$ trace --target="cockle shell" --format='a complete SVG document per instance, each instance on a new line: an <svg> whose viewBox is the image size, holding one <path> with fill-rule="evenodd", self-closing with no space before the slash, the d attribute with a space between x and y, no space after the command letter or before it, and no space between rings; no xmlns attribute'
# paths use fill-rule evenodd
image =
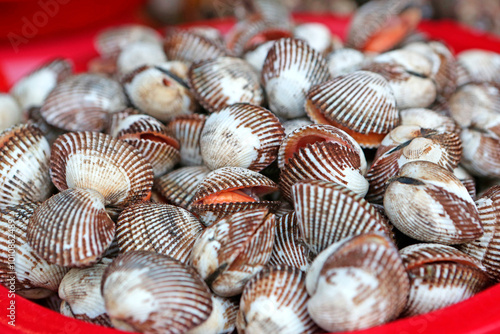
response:
<svg viewBox="0 0 500 334"><path fill-rule="evenodd" d="M43 201L51 195L52 187L48 173L49 169L50 148L49 144L37 126L26 124L19 124L0 133L0 209L4 209L8 207L24 203L31 202Z"/></svg>
<svg viewBox="0 0 500 334"><path fill-rule="evenodd" d="M304 117L305 118L300 118L284 121L281 123L284 129L285 135L287 136L297 129L306 126L313 124L309 119Z"/></svg>
<svg viewBox="0 0 500 334"><path fill-rule="evenodd" d="M260 75L266 58L269 51L273 46L276 41L272 40L261 44L255 48L246 51L243 56L247 63L251 65L256 72Z"/></svg>
<svg viewBox="0 0 500 334"><path fill-rule="evenodd" d="M198 326L188 331L186 334L228 334L234 332L236 325L236 320L239 307L233 299L223 298L216 295L212 295L212 304L213 308L209 318L204 322Z"/></svg>
<svg viewBox="0 0 500 334"><path fill-rule="evenodd" d="M161 43L157 41L153 42L149 41L135 41L135 42L125 45L122 49L116 61L118 73L122 75L129 73L137 68L147 65L154 65L166 62L167 58L165 54Z"/></svg>
<svg viewBox="0 0 500 334"><path fill-rule="evenodd" d="M239 334L250 333L316 333L319 329L313 321L307 311L307 303L309 299L305 285L305 274L301 271L295 268L285 266L281 266L276 268L266 267L251 279L245 287L240 303L240 310L238 316L237 326Z"/></svg>
<svg viewBox="0 0 500 334"><path fill-rule="evenodd" d="M459 247L460 250L476 259L484 266L490 278L496 282L500 281L500 265L499 248L500 228L500 184L487 190L476 202L476 204L484 231L484 233L482 237L469 243L464 244Z"/></svg>
<svg viewBox="0 0 500 334"><path fill-rule="evenodd" d="M131 102L139 109L145 113L154 117L161 121L167 121L177 116L189 114L195 110L196 106L194 98L185 83L179 78L169 71L160 63L155 66L144 66L136 69L125 76L122 81L125 90Z"/></svg>
<svg viewBox="0 0 500 334"><path fill-rule="evenodd" d="M209 116L206 121L200 137L200 147L203 160L206 166L213 170L224 167L238 167L247 168L254 171L261 171L275 160L278 153L279 146L284 136L284 131L277 117L265 108L248 104L233 104Z"/></svg>
<svg viewBox="0 0 500 334"><path fill-rule="evenodd" d="M473 200L475 200L476 196L476 182L474 178L463 168L459 166L453 170L453 174L459 179L466 188L470 195Z"/></svg>
<svg viewBox="0 0 500 334"><path fill-rule="evenodd" d="M220 30L216 28L206 25L195 25L184 30L197 35L202 36L217 43L223 43L223 37ZM168 35L170 31L168 29L167 31L167 35Z"/></svg>
<svg viewBox="0 0 500 334"><path fill-rule="evenodd" d="M398 125L399 117L396 107L396 100L387 80L379 74L366 71L357 71L346 75L337 77L312 88L307 95L305 109L309 117L316 123L333 125L345 131L350 135L363 147L377 147L387 133Z"/></svg>
<svg viewBox="0 0 500 334"><path fill-rule="evenodd" d="M188 75L189 79L188 84L199 102L204 108L210 112L214 112L236 103L249 103L257 106L262 104L264 100L264 93L260 85L259 78L257 74L249 64L243 59L232 57L220 57L213 59L194 63L190 68Z"/></svg>
<svg viewBox="0 0 500 334"><path fill-rule="evenodd" d="M72 74L72 65L67 59L57 58L46 63L22 78L11 88L10 92L12 95L18 102L22 110L26 110L32 107L40 107L49 94L54 88L59 83L68 77Z"/></svg>
<svg viewBox="0 0 500 334"><path fill-rule="evenodd" d="M493 82L500 83L500 54L491 51L475 49L464 51L458 54L456 59L462 71L463 75L459 77L459 85L464 85L470 83L476 83Z"/></svg>
<svg viewBox="0 0 500 334"><path fill-rule="evenodd" d="M398 173L401 167L411 161L422 160L434 162L450 171L457 167L461 157L462 150L461 141L457 134L448 132L440 133L436 130L426 129L413 125L401 125L393 130L385 137L377 151L373 162L366 176L370 186L367 196L367 201L379 203L382 202L387 180Z"/></svg>
<svg viewBox="0 0 500 334"><path fill-rule="evenodd" d="M169 130L180 143L180 164L184 166L199 166L203 164L203 161L200 149L200 138L207 116L200 114L193 114L189 115L181 116L176 117L169 122L168 127Z"/></svg>
<svg viewBox="0 0 500 334"><path fill-rule="evenodd" d="M119 246L121 252L128 252L134 250L138 250L151 251L169 256L186 264L189 258L193 244L203 229L203 226L195 216L186 210L172 205L149 203L145 202L130 206L120 213L116 226L116 236Z"/></svg>
<svg viewBox="0 0 500 334"><path fill-rule="evenodd" d="M277 190L277 186L273 181L261 174L244 168L234 167L224 167L211 172L199 185L194 197L189 208L193 212L198 215L205 225L211 225L214 221L231 213L260 208L266 208L272 211L276 210L279 206L279 202L273 201L263 201L257 197Z"/></svg>
<svg viewBox="0 0 500 334"><path fill-rule="evenodd" d="M366 59L363 53L355 49L346 48L342 48L334 51L327 56L327 64L330 73L332 77L335 77L348 74L356 71L361 69L366 60Z"/></svg>
<svg viewBox="0 0 500 334"><path fill-rule="evenodd" d="M275 239L269 265L275 267L282 265L293 267L301 270L306 271L309 266L309 250L308 248L302 239L295 212L292 212L276 218L276 230Z"/></svg>
<svg viewBox="0 0 500 334"><path fill-rule="evenodd" d="M278 155L278 166L281 170L280 179L280 189L285 199L291 200L291 186L301 180L322 180L329 181L344 185L355 192L364 196L368 189L368 183L363 175L366 171L366 161L363 151L353 138L343 131L332 126L326 125L308 125L295 130L285 137L280 147Z"/></svg>
<svg viewBox="0 0 500 334"><path fill-rule="evenodd" d="M27 231L28 243L39 255L50 263L68 267L76 267L89 266L97 262L112 242L115 232L115 224L107 214L104 207L104 197L99 193L90 189L68 189L53 196L39 206L30 219Z"/></svg>
<svg viewBox="0 0 500 334"><path fill-rule="evenodd" d="M312 48L304 41L296 39L285 38L277 41L269 51L262 70L262 82L268 95L269 105L270 109L277 115L287 119L300 117L305 115L304 108L305 97L308 91L314 86L330 79L330 75L324 57Z"/></svg>
<svg viewBox="0 0 500 334"><path fill-rule="evenodd" d="M375 208L358 195L343 186L323 181L302 181L297 183L292 187L295 210L300 234L314 257L332 244L350 236L371 232L381 232L388 236L391 235L391 228Z"/></svg>
<svg viewBox="0 0 500 334"><path fill-rule="evenodd" d="M126 97L120 84L116 81L97 74L80 74L72 76L61 82L51 91L45 100L41 108L41 114L46 121L51 125L69 131L100 131L105 129L107 118L109 113L120 111L126 107Z"/></svg>
<svg viewBox="0 0 500 334"><path fill-rule="evenodd" d="M308 303L308 311L315 322L323 329L330 332L358 330L380 325L396 318L401 312L405 306L409 290L409 280L397 249L390 240L380 234L363 234L347 238L333 244L319 255L312 264L306 275L306 287L311 298Z"/></svg>
<svg viewBox="0 0 500 334"><path fill-rule="evenodd" d="M444 132L454 132L460 135L460 128L456 122L451 118L429 109L423 108L408 108L400 111L400 115L401 125L416 125L426 129L433 129L441 133Z"/></svg>
<svg viewBox="0 0 500 334"><path fill-rule="evenodd" d="M307 43L314 49L320 53L325 54L329 53L333 48L333 38L329 28L325 25L320 23L303 23L295 27L293 33L295 38L304 40Z"/></svg>
<svg viewBox="0 0 500 334"><path fill-rule="evenodd" d="M88 132L74 132L61 135L52 146L52 154L50 163L52 180L55 186L61 191L70 188L81 188L95 190L104 196L105 206L125 207L132 203L149 199L153 183L153 173L151 165L147 162L136 149L122 141L115 139L108 135Z"/></svg>
<svg viewBox="0 0 500 334"><path fill-rule="evenodd" d="M483 235L483 230L477 209L465 186L449 171L431 162L425 161L413 161L404 165L399 172L398 176L390 179L384 197L384 207L391 222L402 232L415 239L428 242L436 242L446 244L459 244L475 240Z"/></svg>
<svg viewBox="0 0 500 334"><path fill-rule="evenodd" d="M161 43L161 35L153 29L146 26L134 24L129 24L107 29L99 33L95 40L95 46L100 55L106 58L116 56L126 46L139 41L153 43Z"/></svg>
<svg viewBox="0 0 500 334"><path fill-rule="evenodd" d="M268 214L268 210L264 208L250 209L229 215L219 220L213 225L204 230L193 246L191 257L191 264L217 295L224 297L234 296L241 293L247 281L264 267L270 259L275 235L275 214Z"/></svg>
<svg viewBox="0 0 500 334"><path fill-rule="evenodd" d="M168 59L171 60L178 60L190 63L222 57L227 55L227 51L222 44L217 43L210 39L199 34L184 30L179 30L168 34L164 41L164 49Z"/></svg>
<svg viewBox="0 0 500 334"><path fill-rule="evenodd" d="M26 233L29 220L38 205L37 203L26 203L0 211L0 283L9 289L26 298L35 299L44 298L56 292L61 281L66 273L69 269L56 265L50 264L37 254L30 246L27 241Z"/></svg>
<svg viewBox="0 0 500 334"><path fill-rule="evenodd" d="M101 261L88 268L75 268L70 270L64 277L59 287L59 295L62 300L61 311L64 315L88 322L103 326L112 327L111 321L106 313L104 302L101 292L101 285L103 273L112 260L104 257Z"/></svg>
<svg viewBox="0 0 500 334"><path fill-rule="evenodd" d="M107 267L103 275L102 292L106 309L112 323L117 329L138 332L175 334L184 333L206 321L212 311L212 302L210 290L193 269L167 256L145 251L133 251L119 256Z"/></svg>
<svg viewBox="0 0 500 334"><path fill-rule="evenodd" d="M412 316L429 312L457 303L466 299L486 288L490 283L480 264L471 257L450 246L435 244L417 244L403 248L400 252L402 258L410 279L410 290L408 302L404 311L404 316Z"/></svg>
<svg viewBox="0 0 500 334"><path fill-rule="evenodd" d="M16 100L12 95L5 93L0 93L0 132L22 122L24 119L23 111L20 106Z"/></svg>

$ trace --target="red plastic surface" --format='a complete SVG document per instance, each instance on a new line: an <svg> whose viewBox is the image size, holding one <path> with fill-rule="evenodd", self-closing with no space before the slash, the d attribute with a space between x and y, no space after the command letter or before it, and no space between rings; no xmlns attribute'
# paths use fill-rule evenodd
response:
<svg viewBox="0 0 500 334"><path fill-rule="evenodd" d="M61 56L73 59L78 71L84 70L87 61L96 55L93 45L93 38L97 31L107 26L120 23L140 22L140 18L134 13L129 12L104 23L94 24L86 30L53 36L38 38L23 46L18 53L14 52L11 45L7 42L0 43L0 90L6 90L22 75L50 58ZM396 321L390 324L354 333L367 334L397 333L401 334L440 333L500 333L500 285L496 285L466 301L428 314ZM109 334L118 334L123 332L92 325L65 317L18 296L13 299L8 298L8 290L0 285L0 334L38 333L43 334L82 334L86 333ZM472 48L480 48L500 52L500 39L483 33L471 30L449 21L440 22L422 22L419 26L419 30L426 33L432 38L445 41L457 52ZM299 14L294 16L297 22L320 22L329 26L332 32L344 38L347 31L349 18L326 15L315 15ZM218 20L198 23L216 27L225 33L235 21L230 20ZM15 327L8 324L9 306L10 300L15 300Z"/></svg>

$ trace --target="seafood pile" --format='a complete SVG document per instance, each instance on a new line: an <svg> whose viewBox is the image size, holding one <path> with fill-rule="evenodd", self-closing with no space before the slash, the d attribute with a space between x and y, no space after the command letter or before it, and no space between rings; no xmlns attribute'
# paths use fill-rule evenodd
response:
<svg viewBox="0 0 500 334"><path fill-rule="evenodd" d="M15 249L16 293L27 298L36 299L66 316L117 329L145 333L305 333L354 331L429 312L464 300L500 281L500 54L475 49L455 55L444 43L413 33L422 13L415 1L378 0L367 3L353 17L345 44L320 23L295 25L280 1L243 1L236 9L238 21L226 36L209 27L167 29L165 35L139 24L111 28L95 37L99 57L90 61L88 73L75 74L68 59L54 59L18 81L9 93L0 96L0 230L0 283L8 284L10 231L14 231Z"/></svg>

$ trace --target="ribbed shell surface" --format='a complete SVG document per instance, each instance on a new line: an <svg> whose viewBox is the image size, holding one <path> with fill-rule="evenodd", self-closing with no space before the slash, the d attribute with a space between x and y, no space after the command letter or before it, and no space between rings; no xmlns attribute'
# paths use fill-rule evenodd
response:
<svg viewBox="0 0 500 334"><path fill-rule="evenodd" d="M135 251L119 255L105 271L103 276L102 291L107 312L116 328L120 329L151 333L179 334L184 333L205 321L212 311L211 293L206 285L193 269L167 256L145 251Z"/></svg>
<svg viewBox="0 0 500 334"><path fill-rule="evenodd" d="M203 164L200 148L200 138L207 116L200 114L191 114L193 115L178 116L169 122L168 127L171 132L180 144L180 163L184 166L199 166Z"/></svg>
<svg viewBox="0 0 500 334"><path fill-rule="evenodd" d="M310 47L306 42L297 39L285 38L277 41L269 51L262 70L262 82L264 86L268 97L270 109L279 116L287 119L299 117L305 115L304 106L305 99L308 92L313 86L320 84L330 79L330 76L326 61L322 55Z"/></svg>
<svg viewBox="0 0 500 334"><path fill-rule="evenodd" d="M50 264L37 254L28 244L26 234L29 220L38 206L38 203L26 203L0 211L0 283L9 288L13 282L16 293L27 298L43 298L57 290L59 285L65 274L69 269L56 265ZM11 277L15 278L14 282Z"/></svg>
<svg viewBox="0 0 500 334"><path fill-rule="evenodd" d="M68 267L78 267L89 266L98 261L112 242L115 232L115 224L107 214L104 207L104 199L102 195L93 190L75 189L68 189L50 198L37 208L30 220L27 232L28 243L38 254L50 263Z"/></svg>
<svg viewBox="0 0 500 334"><path fill-rule="evenodd" d="M184 209L171 205L152 203L141 203L127 207L120 215L116 225L116 236L121 252L128 252L134 250L138 250L151 251L169 256L184 263L188 261L193 244L203 229L202 225L194 215Z"/></svg>
<svg viewBox="0 0 500 334"><path fill-rule="evenodd" d="M238 103L249 103L253 105L261 105L264 100L264 93L260 85L259 78L257 74L251 66L243 59L232 57L218 57L218 58L204 61L193 64L190 68L188 75L189 78L188 83L201 105L210 112L214 112L233 104Z"/></svg>
<svg viewBox="0 0 500 334"><path fill-rule="evenodd" d="M200 325L187 332L187 334L228 334L234 332L236 325L236 320L239 306L234 299L224 298L212 294L212 301L213 309L209 318Z"/></svg>
<svg viewBox="0 0 500 334"><path fill-rule="evenodd" d="M161 35L153 29L149 27L140 25L128 24L130 25L124 25L102 31L96 38L95 42L95 46L100 55L104 57L116 56L126 46L132 43L140 41L142 42L161 43Z"/></svg>
<svg viewBox="0 0 500 334"><path fill-rule="evenodd" d="M239 320L237 323L238 333L316 333L319 329L311 318L307 310L307 303L309 299L305 285L305 273L295 268L285 266L281 266L277 268L266 267L251 279L245 287L240 303Z"/></svg>
<svg viewBox="0 0 500 334"><path fill-rule="evenodd" d="M53 182L59 190L75 187L90 189L100 192L104 196L106 205L124 207L134 202L141 201L149 198L153 184L153 171L151 166L136 149L122 141L101 133L81 132L73 132L60 136L53 146L53 152L51 158L51 174Z"/></svg>
<svg viewBox="0 0 500 334"><path fill-rule="evenodd" d="M177 31L165 37L164 44L164 49L168 59L171 60L178 60L191 63L226 56L227 52L223 46L205 37L195 33L187 31Z"/></svg>
<svg viewBox="0 0 500 334"><path fill-rule="evenodd" d="M295 211L300 234L312 253L316 255L332 244L348 237L369 232L381 232L387 236L391 235L391 228L375 208L359 195L340 185L323 181L302 181L297 183L292 187Z"/></svg>
<svg viewBox="0 0 500 334"><path fill-rule="evenodd" d="M114 112L124 109L127 103L126 97L120 84L116 81L97 74L80 74L68 78L60 83L50 92L41 108L41 114L46 121L51 125L69 131L102 131L106 126L108 114Z"/></svg>
<svg viewBox="0 0 500 334"><path fill-rule="evenodd" d="M207 119L200 137L200 149L205 165L213 170L224 167L242 167L258 172L266 167L276 159L279 147L284 137L284 130L277 117L265 108L248 104L235 104L224 108L218 112L210 115Z"/></svg>
<svg viewBox="0 0 500 334"><path fill-rule="evenodd" d="M499 74L500 76L500 56L498 53L485 50L473 49L464 51L458 54L456 59L459 65L465 72L465 79L460 82L462 84L488 82L495 82L500 83Z"/></svg>
<svg viewBox="0 0 500 334"><path fill-rule="evenodd" d="M458 134L460 133L460 128L456 122L450 117L440 114L437 112L429 109L423 108L408 108L410 109L401 110L400 113L401 125L416 125L426 129L434 129L440 133L445 132L454 132Z"/></svg>
<svg viewBox="0 0 500 334"><path fill-rule="evenodd" d="M0 209L4 209L8 207L30 202L43 201L50 196L52 189L49 173L50 146L40 130L37 126L24 124L12 127L0 133Z"/></svg>

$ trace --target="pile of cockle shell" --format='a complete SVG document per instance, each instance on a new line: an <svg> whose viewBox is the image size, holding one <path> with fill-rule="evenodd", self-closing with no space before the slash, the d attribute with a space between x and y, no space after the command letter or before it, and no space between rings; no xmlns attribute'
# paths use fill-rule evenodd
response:
<svg viewBox="0 0 500 334"><path fill-rule="evenodd" d="M111 28L95 37L99 57L90 62L88 73L74 74L70 62L61 58L51 61L17 82L9 93L0 96L0 192L0 282L7 283L9 232L14 225L16 253L16 293L39 300L67 316L117 329L147 333L230 333L237 329L238 333L303 333L351 331L384 324L395 319L425 313L465 300L500 280L500 144L500 54L473 49L456 55L444 44L412 33L420 18L420 7L410 0L370 1L354 15L345 44L320 23L294 25L287 10L277 1L243 1L236 7L237 23L226 36L208 27L167 30L166 37L147 27L134 25ZM484 193L476 198L477 181Z"/></svg>

